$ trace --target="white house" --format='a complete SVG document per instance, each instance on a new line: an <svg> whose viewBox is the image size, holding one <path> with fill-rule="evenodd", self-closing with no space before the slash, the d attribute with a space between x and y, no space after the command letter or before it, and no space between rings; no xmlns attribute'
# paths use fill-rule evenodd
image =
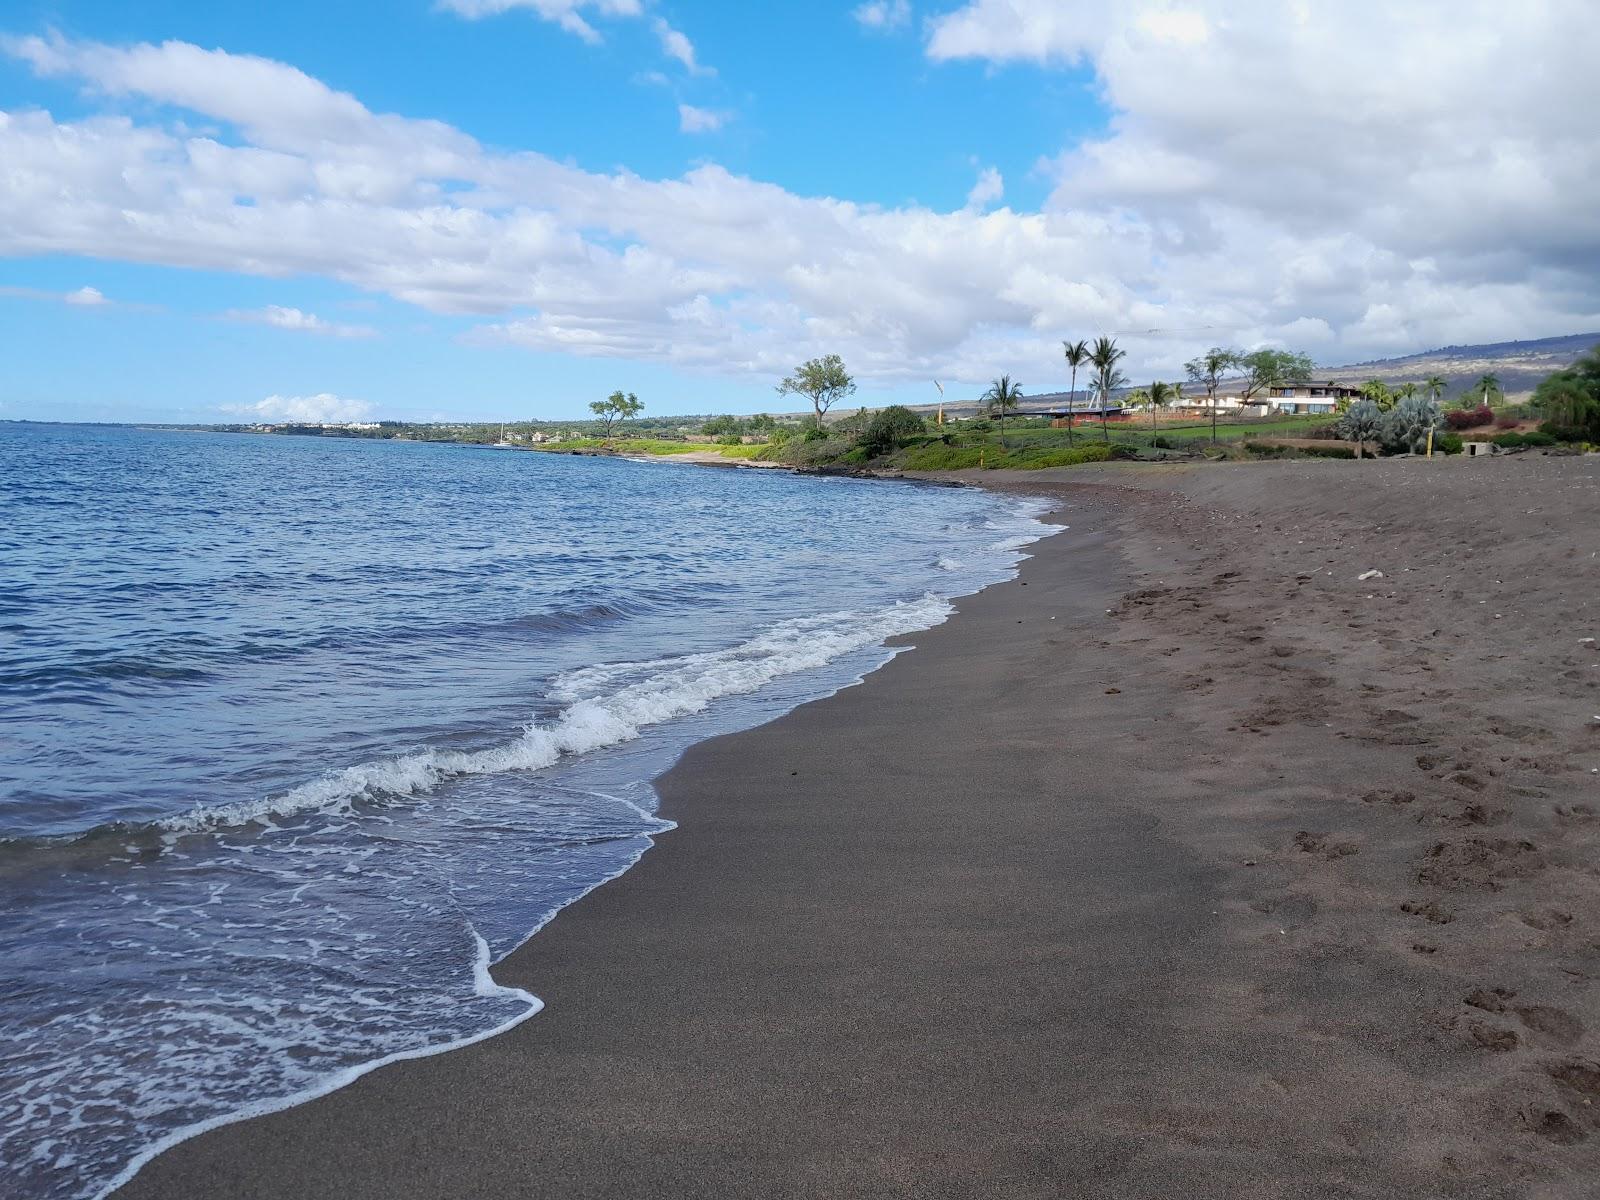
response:
<svg viewBox="0 0 1600 1200"><path fill-rule="evenodd" d="M1215 401L1218 413L1235 413L1252 416L1264 416L1270 413L1307 414L1333 414L1340 402L1360 398L1360 388L1329 381L1286 385L1265 389L1246 400L1237 384L1219 390ZM1210 403L1203 392L1196 392L1192 387L1186 390L1183 406L1185 410L1200 414L1210 413Z"/></svg>

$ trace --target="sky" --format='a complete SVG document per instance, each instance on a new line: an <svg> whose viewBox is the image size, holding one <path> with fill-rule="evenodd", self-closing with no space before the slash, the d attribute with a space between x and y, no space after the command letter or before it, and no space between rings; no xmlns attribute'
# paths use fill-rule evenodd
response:
<svg viewBox="0 0 1600 1200"><path fill-rule="evenodd" d="M936 378L956 397L1007 371L1031 394L1066 386L1061 340L1117 336L1133 381L1180 377L1182 362L1211 345L1288 347L1330 366L1454 344L1600 331L1599 76L1588 60L1600 23L1591 0L889 0L747 3L724 0L405 0L225 5L170 1L8 0L0 9L0 419L175 421L572 418L615 389L636 392L653 414L782 411L773 386L805 358L841 353L868 404L932 402Z"/></svg>

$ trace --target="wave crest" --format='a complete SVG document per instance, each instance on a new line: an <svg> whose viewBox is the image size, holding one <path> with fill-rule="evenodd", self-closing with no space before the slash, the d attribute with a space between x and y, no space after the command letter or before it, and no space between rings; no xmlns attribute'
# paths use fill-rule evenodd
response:
<svg viewBox="0 0 1600 1200"><path fill-rule="evenodd" d="M721 697L753 693L778 678L821 667L848 653L873 646L890 637L939 624L953 610L948 600L932 595L868 613L839 613L786 621L726 650L645 661L601 665L570 672L556 679L551 696L566 707L552 722L528 725L519 737L502 745L474 751L427 750L347 767L278 795L234 804L202 806L155 823L157 830L178 834L208 832L319 811L346 812L358 801L423 795L451 778L546 768L568 755L579 755L637 738L648 727L699 712Z"/></svg>

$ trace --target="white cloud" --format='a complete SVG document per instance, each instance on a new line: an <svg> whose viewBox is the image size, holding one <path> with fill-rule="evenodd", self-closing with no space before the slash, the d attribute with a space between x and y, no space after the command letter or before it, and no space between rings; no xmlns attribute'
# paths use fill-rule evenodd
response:
<svg viewBox="0 0 1600 1200"><path fill-rule="evenodd" d="M600 35L584 16L585 12L605 17L636 17L643 14L641 0L439 0L439 6L469 19L476 19L505 13L515 9L528 10L541 19L551 22L591 43L600 42Z"/></svg>
<svg viewBox="0 0 1600 1200"><path fill-rule="evenodd" d="M377 331L369 326L330 322L314 314L291 307L269 305L257 310L231 310L224 315L230 320L264 324L280 329L343 338L367 338L376 336Z"/></svg>
<svg viewBox="0 0 1600 1200"><path fill-rule="evenodd" d="M695 49L689 38L661 18L655 18L652 23L652 27L658 37L663 53L679 62L690 73L696 75L708 75L716 73L711 69L698 63Z"/></svg>
<svg viewBox="0 0 1600 1200"><path fill-rule="evenodd" d="M729 119L729 113L706 109L680 103L678 107L681 131L688 133L713 132L721 129Z"/></svg>
<svg viewBox="0 0 1600 1200"><path fill-rule="evenodd" d="M439 313L483 316L473 339L769 377L814 354L838 351L867 380L982 379L1009 368L1033 388L1060 380L1059 339L1115 330L1183 330L1123 337L1138 375L1175 368L1204 342L1303 345L1324 361L1358 360L1395 349L1600 329L1600 213L1590 201L1600 159L1587 115L1600 105L1600 77L1583 62L1587 5L1556 0L1514 14L1481 0L1281 8L1278 4L1085 0L1070 27L1053 20L1056 4L977 0L930 27L929 55L1056 63L1081 54L1113 115L1106 131L1047 160L1055 191L1040 211L983 210L1002 194L980 180L974 208L879 207L795 194L708 163L669 180L586 171L537 153L491 151L447 124L376 112L286 64L176 43L121 47L26 38L5 45L41 73L82 81L104 97L93 115L68 120L34 108L0 115L0 255L71 255L274 276L313 274ZM1371 70L1370 45L1382 43L1406 71ZM1542 70L1507 74L1504 61L1540 62Z"/></svg>
<svg viewBox="0 0 1600 1200"><path fill-rule="evenodd" d="M966 206L969 211L982 211L1001 199L1004 194L1004 184L1002 174L995 168L990 166L982 169L976 182L967 195Z"/></svg>
<svg viewBox="0 0 1600 1200"><path fill-rule="evenodd" d="M28 287L8 286L0 286L0 295L11 298L59 302L80 307L98 307L112 304L97 288L87 286L65 293Z"/></svg>
<svg viewBox="0 0 1600 1200"><path fill-rule="evenodd" d="M974 0L963 7L932 19L927 50L929 57L938 60L976 58L1000 61L1023 59L1044 62L1056 59L1073 63L1092 47L1095 32L1105 24L1116 0L1084 0L1071 6L1050 0ZM1150 7L1133 2L1128 8Z"/></svg>
<svg viewBox="0 0 1600 1200"><path fill-rule="evenodd" d="M867 0L852 11L852 17L865 28L878 31L892 31L906 26L910 21L912 12L909 0Z"/></svg>
<svg viewBox="0 0 1600 1200"><path fill-rule="evenodd" d="M367 420L374 410L374 406L366 401L343 398L331 393L321 393L310 396L291 396L271 395L253 404L225 406L222 411L262 422L279 422L317 424L335 424Z"/></svg>
<svg viewBox="0 0 1600 1200"><path fill-rule="evenodd" d="M520 9L553 23L592 44L598 44L603 38L588 17L601 17L610 19L646 17L645 0L439 0L439 7L466 18L475 20ZM681 64L691 75L713 75L716 71L699 63L694 45L686 35L660 16L652 16L649 23L658 40L663 54Z"/></svg>

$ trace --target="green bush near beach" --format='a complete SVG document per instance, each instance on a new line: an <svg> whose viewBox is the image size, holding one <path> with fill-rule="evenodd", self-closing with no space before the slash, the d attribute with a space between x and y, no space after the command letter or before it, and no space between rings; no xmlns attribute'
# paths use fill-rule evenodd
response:
<svg viewBox="0 0 1600 1200"><path fill-rule="evenodd" d="M924 445L912 447L890 458L883 465L916 471L962 470L983 467L997 469L1038 469L1089 464L1129 456L1125 450L1102 443L1072 449L1022 448L1003 452L995 445L971 446L952 446L936 441Z"/></svg>
<svg viewBox="0 0 1600 1200"><path fill-rule="evenodd" d="M674 455L712 448L683 441L672 441L660 439L618 439L585 438L565 440L559 443L532 448L547 452L565 452L587 450L609 450L624 454Z"/></svg>
<svg viewBox="0 0 1600 1200"><path fill-rule="evenodd" d="M741 460L766 460L779 448L773 443L756 444L723 445L717 448L719 454L725 458Z"/></svg>
<svg viewBox="0 0 1600 1200"><path fill-rule="evenodd" d="M1331 443L1324 445L1289 446L1247 439L1243 444L1244 449L1251 454L1261 457L1278 458L1311 457L1343 459L1352 459L1356 457L1354 447L1340 443Z"/></svg>

